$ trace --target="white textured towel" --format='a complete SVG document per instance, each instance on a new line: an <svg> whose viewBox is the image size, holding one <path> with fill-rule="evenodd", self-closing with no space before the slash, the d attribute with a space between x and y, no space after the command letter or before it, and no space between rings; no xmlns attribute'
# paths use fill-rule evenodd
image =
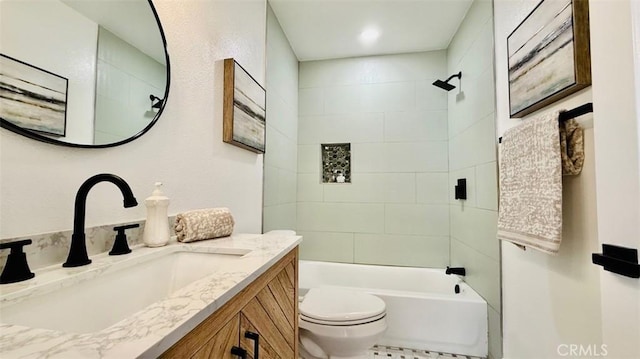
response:
<svg viewBox="0 0 640 359"><path fill-rule="evenodd" d="M211 208L186 212L176 215L175 230L178 242L190 242L227 236L232 235L234 224L234 220L228 208Z"/></svg>
<svg viewBox="0 0 640 359"><path fill-rule="evenodd" d="M508 130L503 135L500 150L499 175L500 181L500 194L498 224L498 238L551 254L557 254L562 236L562 170L558 118L558 111L528 120L519 126Z"/></svg>

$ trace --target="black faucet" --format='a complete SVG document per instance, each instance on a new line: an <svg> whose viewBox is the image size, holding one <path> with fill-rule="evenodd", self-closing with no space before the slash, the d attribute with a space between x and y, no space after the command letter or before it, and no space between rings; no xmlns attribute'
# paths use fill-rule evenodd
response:
<svg viewBox="0 0 640 359"><path fill-rule="evenodd" d="M466 274L466 269L463 267L451 267L447 266L446 269L445 273L448 275L454 274L456 275L465 276Z"/></svg>
<svg viewBox="0 0 640 359"><path fill-rule="evenodd" d="M123 195L124 199L124 207L127 208L137 206L137 202L128 184L121 178L112 174L98 174L86 180L80 187L75 198L74 221L74 226L69 253L66 261L62 267L74 267L86 265L91 263L87 253L84 229L85 222L86 200L89 190L96 184L104 181L113 183L119 188Z"/></svg>

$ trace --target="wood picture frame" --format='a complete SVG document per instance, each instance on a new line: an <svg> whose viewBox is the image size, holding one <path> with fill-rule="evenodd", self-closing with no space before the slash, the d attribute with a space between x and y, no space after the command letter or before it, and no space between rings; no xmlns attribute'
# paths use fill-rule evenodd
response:
<svg viewBox="0 0 640 359"><path fill-rule="evenodd" d="M241 66L232 58L224 59L223 130L223 141L256 153L264 153L266 137L266 90Z"/></svg>
<svg viewBox="0 0 640 359"><path fill-rule="evenodd" d="M49 136L62 137L66 136L66 118L68 94L68 79L54 73L0 53L0 108L0 118L20 128L35 131Z"/></svg>
<svg viewBox="0 0 640 359"><path fill-rule="evenodd" d="M542 0L507 38L509 95L510 117L515 118L527 115L582 89L591 85L588 0L570 0L558 1Z"/></svg>

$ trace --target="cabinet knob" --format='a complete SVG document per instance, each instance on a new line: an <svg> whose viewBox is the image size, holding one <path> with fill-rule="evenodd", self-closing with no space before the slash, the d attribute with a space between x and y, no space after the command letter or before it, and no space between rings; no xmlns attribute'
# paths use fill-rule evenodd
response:
<svg viewBox="0 0 640 359"><path fill-rule="evenodd" d="M254 332L248 331L246 331L244 336L246 338L254 341L254 359L259 359L259 334Z"/></svg>
<svg viewBox="0 0 640 359"><path fill-rule="evenodd" d="M233 346L231 349L231 354L234 355L235 355L242 359L246 359L247 351L239 347Z"/></svg>

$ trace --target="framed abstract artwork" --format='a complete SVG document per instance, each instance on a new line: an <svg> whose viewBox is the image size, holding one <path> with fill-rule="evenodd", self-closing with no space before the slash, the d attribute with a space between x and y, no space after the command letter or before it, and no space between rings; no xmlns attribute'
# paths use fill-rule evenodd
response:
<svg viewBox="0 0 640 359"><path fill-rule="evenodd" d="M508 37L508 68L510 111L510 117L521 117L544 107L562 98L591 85L588 0L543 0L534 9Z"/></svg>
<svg viewBox="0 0 640 359"><path fill-rule="evenodd" d="M66 130L66 118L68 83L67 79L51 72L31 65L0 53L0 118L20 127L53 136L65 136Z"/></svg>
<svg viewBox="0 0 640 359"><path fill-rule="evenodd" d="M266 90L232 58L224 60L224 70L223 141L257 153L265 153L266 115Z"/></svg>

